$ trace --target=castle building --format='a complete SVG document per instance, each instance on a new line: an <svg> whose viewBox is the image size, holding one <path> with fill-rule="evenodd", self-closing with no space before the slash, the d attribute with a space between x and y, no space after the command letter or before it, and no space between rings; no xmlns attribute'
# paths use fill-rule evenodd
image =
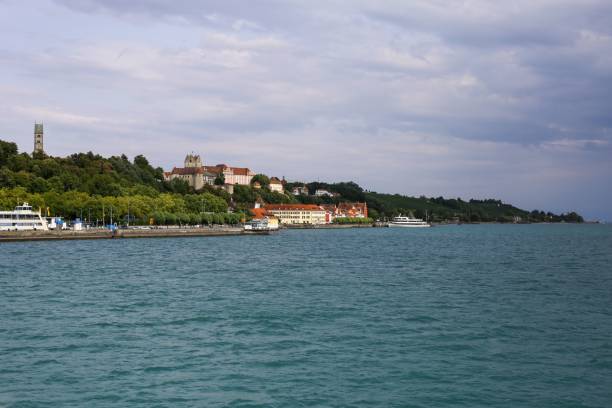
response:
<svg viewBox="0 0 612 408"><path fill-rule="evenodd" d="M33 152L36 153L44 153L43 136L43 125L44 124L40 123L41 124L35 123L34 128L34 148Z"/></svg>
<svg viewBox="0 0 612 408"><path fill-rule="evenodd" d="M169 172L164 172L164 177L167 182L177 178L187 181L195 190L200 190L206 185L214 185L215 180L218 176L223 175L227 186L236 184L245 185L249 185L255 173L247 168L231 167L224 164L219 164L215 166L204 166L200 156L193 153L186 156L184 162L184 168L175 167Z"/></svg>

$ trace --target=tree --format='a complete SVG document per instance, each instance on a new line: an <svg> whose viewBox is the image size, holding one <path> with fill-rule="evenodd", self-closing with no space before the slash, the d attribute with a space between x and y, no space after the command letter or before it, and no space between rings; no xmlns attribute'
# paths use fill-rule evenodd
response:
<svg viewBox="0 0 612 408"><path fill-rule="evenodd" d="M256 174L251 180L250 185L251 183L251 187L256 181L260 184L262 188L268 188L270 183L270 181L269 177L263 174Z"/></svg>
<svg viewBox="0 0 612 408"><path fill-rule="evenodd" d="M214 184L218 186L223 186L225 183L225 176L221 171L216 177L214 181Z"/></svg>
<svg viewBox="0 0 612 408"><path fill-rule="evenodd" d="M168 183L169 185L170 191L180 194L185 194L189 193L190 189L189 183L186 181L181 179L175 178Z"/></svg>
<svg viewBox="0 0 612 408"><path fill-rule="evenodd" d="M235 202L247 204L252 205L256 201L257 197L252 188L248 186L240 185L235 185L234 188L233 198Z"/></svg>
<svg viewBox="0 0 612 408"><path fill-rule="evenodd" d="M134 165L142 169L147 169L150 167L149 164L148 160L142 155L139 155L134 158ZM125 157L124 155L122 158Z"/></svg>
<svg viewBox="0 0 612 408"><path fill-rule="evenodd" d="M17 155L18 151L17 144L12 142L7 142L0 140L0 166L6 165L9 159L14 156Z"/></svg>

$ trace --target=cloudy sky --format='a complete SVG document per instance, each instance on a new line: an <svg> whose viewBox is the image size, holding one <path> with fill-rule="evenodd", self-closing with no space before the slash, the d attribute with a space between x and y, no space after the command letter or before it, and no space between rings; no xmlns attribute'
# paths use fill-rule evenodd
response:
<svg viewBox="0 0 612 408"><path fill-rule="evenodd" d="M186 152L199 152L207 164L226 163L293 180L355 181L371 191L467 198L498 198L528 209L544 209L558 212L576 210L590 218L612 219L612 3L608 0L424 1L386 0L319 1L151 0L0 0L0 138L17 142L22 150L31 152L33 121L44 121L46 152L59 156L90 150L104 154L145 154L154 165L166 168L181 164Z"/></svg>

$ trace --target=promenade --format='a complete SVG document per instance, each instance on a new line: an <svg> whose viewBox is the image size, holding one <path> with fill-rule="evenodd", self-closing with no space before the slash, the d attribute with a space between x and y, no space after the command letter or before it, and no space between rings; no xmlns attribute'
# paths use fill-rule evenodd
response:
<svg viewBox="0 0 612 408"><path fill-rule="evenodd" d="M150 238L179 237L222 236L255 235L267 235L268 231L246 231L241 227L201 227L190 228L163 228L141 229L119 229L112 231L108 229L93 229L78 231L67 230L51 231L6 231L0 232L0 242L33 241L62 240L105 239Z"/></svg>

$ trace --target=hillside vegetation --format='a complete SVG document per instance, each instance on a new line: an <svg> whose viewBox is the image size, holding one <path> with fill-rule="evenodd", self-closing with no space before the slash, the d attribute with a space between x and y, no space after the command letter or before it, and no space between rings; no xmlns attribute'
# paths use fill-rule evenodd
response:
<svg viewBox="0 0 612 408"><path fill-rule="evenodd" d="M120 223L129 221L134 224L146 224L152 221L158 224L189 224L238 223L245 215L227 213L230 197L225 191L212 188L196 193L183 180L163 181L163 169L152 167L144 156L136 156L132 162L125 156L105 158L90 152L74 154L65 158L51 157L41 154L18 153L16 144L0 141L0 208L11 209L20 202L26 201L50 215L85 219L93 223L110 223L111 217Z"/></svg>
<svg viewBox="0 0 612 408"><path fill-rule="evenodd" d="M343 201L358 201L367 203L370 217L375 219L388 218L402 214L406 215L411 214L416 217L438 222L449 221L476 222L583 222L583 218L575 212L559 215L538 210L528 211L521 209L494 199L477 200L473 199L465 201L460 198L454 198L446 199L442 197L433 198L423 197L410 197L398 194L386 194L366 191L354 182L327 183L315 182L313 183L291 183L286 186L290 189L295 186L307 185L310 194L314 194L317 189L324 189L339 195L334 197L297 196L300 201L306 203L331 203Z"/></svg>

